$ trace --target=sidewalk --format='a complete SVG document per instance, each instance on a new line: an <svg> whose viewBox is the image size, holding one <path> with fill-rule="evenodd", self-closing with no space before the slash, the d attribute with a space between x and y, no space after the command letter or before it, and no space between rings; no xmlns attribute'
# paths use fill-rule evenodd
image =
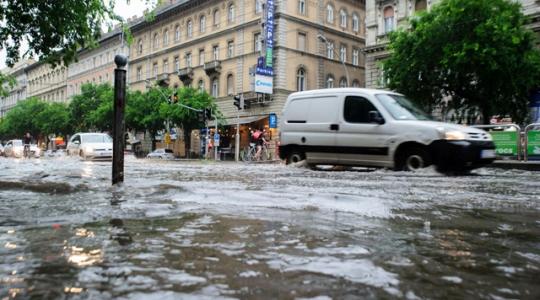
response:
<svg viewBox="0 0 540 300"><path fill-rule="evenodd" d="M497 160L487 167L491 167L505 169L515 169L531 171L540 171L540 161L536 160L532 161L527 161L507 160Z"/></svg>

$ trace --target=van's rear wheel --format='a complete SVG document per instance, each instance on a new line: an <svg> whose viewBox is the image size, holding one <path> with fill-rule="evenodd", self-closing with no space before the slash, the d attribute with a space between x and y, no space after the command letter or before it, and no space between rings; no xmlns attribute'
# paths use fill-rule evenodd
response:
<svg viewBox="0 0 540 300"><path fill-rule="evenodd" d="M401 171L416 171L423 168L427 167L431 164L431 160L429 154L425 149L418 147L414 147L406 149L401 153L398 156L396 163L396 170Z"/></svg>
<svg viewBox="0 0 540 300"><path fill-rule="evenodd" d="M296 163L305 160L305 155L303 152L297 151L292 151L287 157L287 164Z"/></svg>

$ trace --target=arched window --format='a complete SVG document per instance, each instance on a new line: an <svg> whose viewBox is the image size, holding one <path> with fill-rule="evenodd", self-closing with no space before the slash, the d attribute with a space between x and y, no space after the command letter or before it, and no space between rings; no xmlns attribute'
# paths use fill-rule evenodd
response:
<svg viewBox="0 0 540 300"><path fill-rule="evenodd" d="M391 6L384 8L384 32L387 33L388 33L394 30L394 10Z"/></svg>
<svg viewBox="0 0 540 300"><path fill-rule="evenodd" d="M347 81L345 77L342 77L339 82L339 86L340 88L344 88L347 87Z"/></svg>
<svg viewBox="0 0 540 300"><path fill-rule="evenodd" d="M329 74L327 77L326 82L326 88L334 88L334 79L333 75Z"/></svg>
<svg viewBox="0 0 540 300"><path fill-rule="evenodd" d="M190 19L187 23L187 37L190 38L192 37L193 31L193 23Z"/></svg>
<svg viewBox="0 0 540 300"><path fill-rule="evenodd" d="M227 77L227 95L233 95L234 93L234 79L232 74L229 74Z"/></svg>
<svg viewBox="0 0 540 300"><path fill-rule="evenodd" d="M261 0L254 0L255 4L255 13L258 14L262 12L262 5Z"/></svg>
<svg viewBox="0 0 540 300"><path fill-rule="evenodd" d="M201 92L205 90L204 83L204 82L201 78L198 83L198 88L200 92L201 90Z"/></svg>
<svg viewBox="0 0 540 300"><path fill-rule="evenodd" d="M219 81L217 77L213 79L212 78L211 91L211 95L215 98L217 98L219 94Z"/></svg>
<svg viewBox="0 0 540 300"><path fill-rule="evenodd" d="M415 10L416 12L420 11L428 9L427 8L427 4L426 0L417 0L415 4Z"/></svg>
<svg viewBox="0 0 540 300"><path fill-rule="evenodd" d="M360 24L358 15L355 12L352 17L352 22L353 30L354 32L358 32L360 28Z"/></svg>
<svg viewBox="0 0 540 300"><path fill-rule="evenodd" d="M159 37L158 33L155 33L154 35L153 44L153 48L156 49L158 48L159 41Z"/></svg>
<svg viewBox="0 0 540 300"><path fill-rule="evenodd" d="M330 4L328 4L327 7L327 17L326 19L328 23L333 23L334 21L334 9L332 5Z"/></svg>
<svg viewBox="0 0 540 300"><path fill-rule="evenodd" d="M341 45L340 48L340 61L345 62L346 62L347 58L347 49L345 45Z"/></svg>
<svg viewBox="0 0 540 300"><path fill-rule="evenodd" d="M213 13L213 24L216 28L219 25L220 21L220 15L219 10L216 9Z"/></svg>
<svg viewBox="0 0 540 300"><path fill-rule="evenodd" d="M302 15L305 15L306 13L306 1L304 0L299 0L298 3L298 13Z"/></svg>
<svg viewBox="0 0 540 300"><path fill-rule="evenodd" d="M201 33L204 33L206 29L206 18L203 14L200 18L199 22L200 30Z"/></svg>
<svg viewBox="0 0 540 300"><path fill-rule="evenodd" d="M353 79L352 86L353 87L358 88L360 87L360 83L359 81L355 79L354 81Z"/></svg>
<svg viewBox="0 0 540 300"><path fill-rule="evenodd" d="M169 33L167 29L164 31L163 38L163 46L167 46L168 45L168 41Z"/></svg>
<svg viewBox="0 0 540 300"><path fill-rule="evenodd" d="M229 23L234 22L235 14L235 9L234 4L230 4L228 8L228 21Z"/></svg>
<svg viewBox="0 0 540 300"><path fill-rule="evenodd" d="M342 28L346 28L347 26L347 14L345 10L341 9L340 12L340 25Z"/></svg>
<svg viewBox="0 0 540 300"><path fill-rule="evenodd" d="M306 90L306 73L304 69L303 68L299 68L297 72L296 89L298 91L302 91Z"/></svg>
<svg viewBox="0 0 540 300"><path fill-rule="evenodd" d="M143 43L142 39L139 39L138 42L138 54L142 54L143 52Z"/></svg>
<svg viewBox="0 0 540 300"><path fill-rule="evenodd" d="M177 24L175 27L175 38L174 38L176 42L180 41L180 25Z"/></svg>

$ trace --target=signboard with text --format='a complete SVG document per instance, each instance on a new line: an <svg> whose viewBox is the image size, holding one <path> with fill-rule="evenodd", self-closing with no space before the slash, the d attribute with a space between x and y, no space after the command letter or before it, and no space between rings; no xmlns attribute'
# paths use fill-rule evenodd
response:
<svg viewBox="0 0 540 300"><path fill-rule="evenodd" d="M255 77L255 85L254 83L256 93L271 94L273 93L273 77L269 76L259 75L261 74L256 74Z"/></svg>
<svg viewBox="0 0 540 300"><path fill-rule="evenodd" d="M518 131L492 131L489 132L492 137L496 147L496 154L498 155L513 156L517 156L518 152L517 146L518 136Z"/></svg>
<svg viewBox="0 0 540 300"><path fill-rule="evenodd" d="M527 132L527 155L530 156L540 156L540 131L534 130L532 130Z"/></svg>
<svg viewBox="0 0 540 300"><path fill-rule="evenodd" d="M269 116L269 128L277 128L277 117L275 113L271 113Z"/></svg>
<svg viewBox="0 0 540 300"><path fill-rule="evenodd" d="M273 67L273 51L274 31L274 12L275 14L274 0L267 0L267 4L266 29L266 67Z"/></svg>

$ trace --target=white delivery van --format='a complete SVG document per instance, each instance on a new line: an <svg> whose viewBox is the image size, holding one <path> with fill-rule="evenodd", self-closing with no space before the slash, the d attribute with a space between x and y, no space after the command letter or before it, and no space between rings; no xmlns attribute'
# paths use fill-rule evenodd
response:
<svg viewBox="0 0 540 300"><path fill-rule="evenodd" d="M289 96L283 110L280 125L280 141L279 154L281 159L286 159L287 163L297 162L305 159L309 165L325 164L392 168L398 170L414 170L435 164L439 171L466 171L489 164L495 159L495 147L490 135L483 130L453 124L431 121L429 116L401 94L380 90L356 88L340 88L305 91L294 93Z"/></svg>

